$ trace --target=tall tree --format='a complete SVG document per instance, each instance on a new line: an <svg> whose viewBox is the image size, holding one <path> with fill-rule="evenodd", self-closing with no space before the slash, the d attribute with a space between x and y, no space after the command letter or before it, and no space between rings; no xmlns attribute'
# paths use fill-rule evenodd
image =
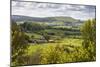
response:
<svg viewBox="0 0 100 67"><path fill-rule="evenodd" d="M89 52L91 54L91 58L94 59L95 59L96 53L96 20L94 19L90 20L90 19L86 21L85 22L81 28L82 35L84 40L83 45Z"/></svg>
<svg viewBox="0 0 100 67"><path fill-rule="evenodd" d="M19 59L24 55L26 50L28 46L27 44L28 36L25 35L24 32L22 32L20 27L14 22L12 22L11 35L12 36L11 43L11 52L12 56L11 54L12 61L12 65L17 65L22 63L25 62Z"/></svg>

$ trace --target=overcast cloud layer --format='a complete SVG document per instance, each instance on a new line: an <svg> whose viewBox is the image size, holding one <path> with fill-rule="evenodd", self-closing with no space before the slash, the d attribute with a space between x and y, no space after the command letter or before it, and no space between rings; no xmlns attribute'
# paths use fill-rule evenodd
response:
<svg viewBox="0 0 100 67"><path fill-rule="evenodd" d="M65 4L61 4L47 3L32 2L24 2L12 1L12 15L21 15L35 17L47 17L62 16L68 16L78 19L84 20L92 18L95 18L95 6L91 6L81 5L75 5Z"/></svg>

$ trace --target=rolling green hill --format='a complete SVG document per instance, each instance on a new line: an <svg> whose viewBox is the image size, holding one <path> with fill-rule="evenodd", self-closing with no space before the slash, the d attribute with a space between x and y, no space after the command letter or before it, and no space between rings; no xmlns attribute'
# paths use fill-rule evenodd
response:
<svg viewBox="0 0 100 67"><path fill-rule="evenodd" d="M76 22L80 21L71 17L57 16L59 17L43 17L45 18L35 17L24 16L18 15L12 15L12 20L17 21L29 21L42 22Z"/></svg>

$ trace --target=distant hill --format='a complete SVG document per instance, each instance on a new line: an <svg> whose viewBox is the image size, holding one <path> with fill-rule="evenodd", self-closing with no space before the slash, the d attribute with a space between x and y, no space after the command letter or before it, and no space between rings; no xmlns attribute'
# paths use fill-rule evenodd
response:
<svg viewBox="0 0 100 67"><path fill-rule="evenodd" d="M76 22L80 21L71 17L66 17L60 16L58 17L49 17L47 18L51 19L58 21L67 22Z"/></svg>
<svg viewBox="0 0 100 67"><path fill-rule="evenodd" d="M30 21L43 22L56 22L54 21L59 22L57 21L66 22L77 22L80 21L71 17L65 17L61 16L57 17L46 17L42 18L36 17L32 17L19 15L13 15L11 16L13 21Z"/></svg>

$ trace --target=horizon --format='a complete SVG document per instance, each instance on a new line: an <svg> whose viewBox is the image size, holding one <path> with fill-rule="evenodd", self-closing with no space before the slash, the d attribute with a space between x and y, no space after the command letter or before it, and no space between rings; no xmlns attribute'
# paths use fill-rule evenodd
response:
<svg viewBox="0 0 100 67"><path fill-rule="evenodd" d="M13 16L21 16L34 18L48 18L59 17L69 17L73 19L83 21L87 21L85 20L79 19L68 16L54 16L42 17L37 17L31 16L19 15L10 15ZM91 18L89 19L93 19L95 18Z"/></svg>

